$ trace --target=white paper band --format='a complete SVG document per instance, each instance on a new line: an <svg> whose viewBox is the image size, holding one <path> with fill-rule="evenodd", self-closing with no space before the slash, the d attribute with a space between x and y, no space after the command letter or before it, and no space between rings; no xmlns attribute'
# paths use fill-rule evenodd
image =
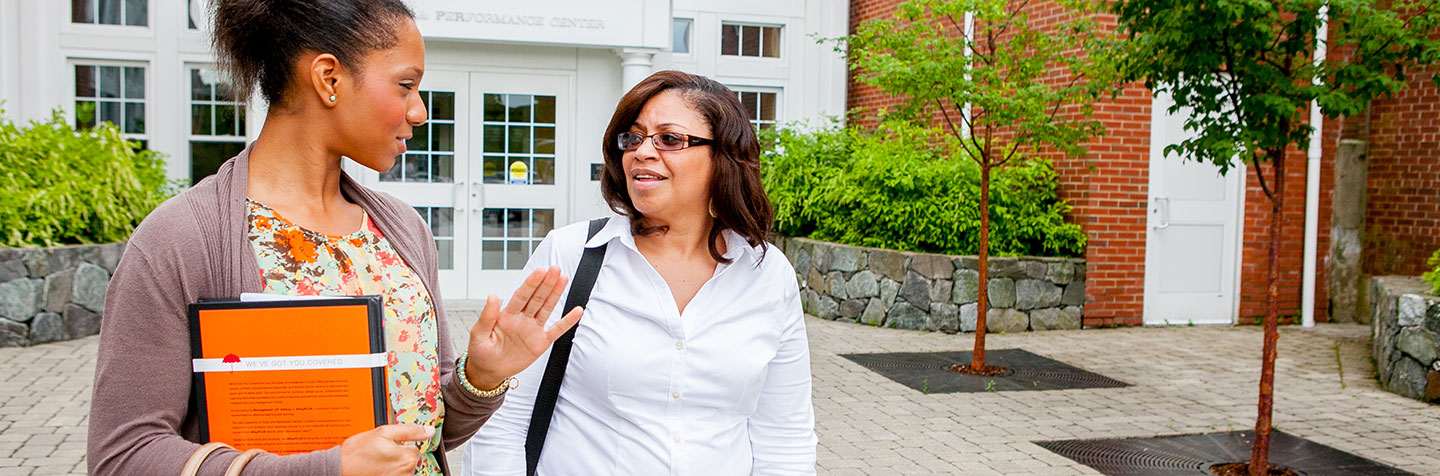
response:
<svg viewBox="0 0 1440 476"><path fill-rule="evenodd" d="M286 370L318 370L383 367L388 361L386 353L365 354L269 357L241 357L238 362L226 363L223 358L199 359L192 359L193 372L222 372L245 371Z"/></svg>

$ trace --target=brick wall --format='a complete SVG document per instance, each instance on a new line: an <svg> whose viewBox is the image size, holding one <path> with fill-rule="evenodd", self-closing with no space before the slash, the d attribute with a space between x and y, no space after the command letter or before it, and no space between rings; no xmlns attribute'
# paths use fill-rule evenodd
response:
<svg viewBox="0 0 1440 476"><path fill-rule="evenodd" d="M1369 165L1364 243L1364 273L1374 275L1400 274L1418 275L1427 269L1425 262L1440 245L1440 118L1440 91L1428 80L1433 71L1421 72L1412 72L1408 88L1393 97L1372 102L1370 118Z"/></svg>

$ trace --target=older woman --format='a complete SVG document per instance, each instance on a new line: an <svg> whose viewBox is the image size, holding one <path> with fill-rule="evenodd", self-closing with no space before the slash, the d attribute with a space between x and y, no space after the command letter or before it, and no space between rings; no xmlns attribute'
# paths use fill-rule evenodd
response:
<svg viewBox="0 0 1440 476"><path fill-rule="evenodd" d="M735 94L712 79L666 70L644 80L622 98L604 136L602 194L616 214L591 237L583 223L553 231L538 247L525 269L577 269L583 250L606 245L603 262L577 331L538 465L538 475L630 475L634 474L729 475L814 474L815 440L807 339L794 271L780 251L763 241L774 215L760 183L757 140ZM466 471L471 475L525 475L525 443L536 398L536 385L512 391L507 402L467 445ZM549 360L543 357L520 375L524 381L539 381Z"/></svg>

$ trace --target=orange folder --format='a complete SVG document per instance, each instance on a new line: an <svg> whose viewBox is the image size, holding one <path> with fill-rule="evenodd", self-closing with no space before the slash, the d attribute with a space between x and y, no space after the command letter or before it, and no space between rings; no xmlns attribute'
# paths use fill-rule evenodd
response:
<svg viewBox="0 0 1440 476"><path fill-rule="evenodd" d="M201 442L222 441L242 451L255 448L282 455L328 449L341 443L348 437L386 423L388 415L385 382L386 355L382 322L382 304L378 295L296 301L203 301L189 305L194 402L199 412Z"/></svg>

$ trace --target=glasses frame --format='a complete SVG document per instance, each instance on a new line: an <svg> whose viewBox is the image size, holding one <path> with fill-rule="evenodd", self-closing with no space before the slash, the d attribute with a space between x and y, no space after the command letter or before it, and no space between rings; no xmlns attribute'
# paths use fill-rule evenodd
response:
<svg viewBox="0 0 1440 476"><path fill-rule="evenodd" d="M690 147L708 145L712 144L716 141L712 139L693 136L687 134L675 132L662 131L647 135L631 132L625 132L617 134L615 138L615 144L619 150L628 152L637 150L645 141L649 140L657 151L674 151L683 150ZM663 134L671 134L679 136L682 138L681 146L677 148L668 148L662 147L660 143L655 140L655 136ZM640 136L641 139L635 142L628 148L623 145L625 136Z"/></svg>

